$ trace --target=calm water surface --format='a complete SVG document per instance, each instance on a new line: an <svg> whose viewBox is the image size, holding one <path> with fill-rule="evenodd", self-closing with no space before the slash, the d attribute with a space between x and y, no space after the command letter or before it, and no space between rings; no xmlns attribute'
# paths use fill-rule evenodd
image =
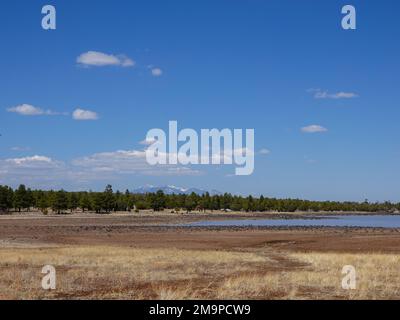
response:
<svg viewBox="0 0 400 320"><path fill-rule="evenodd" d="M362 216L353 215L351 216L339 216L319 217L319 219L306 219L302 218L298 219L259 219L237 220L207 221L203 221L187 224L184 225L189 227L194 226L204 227L211 226L221 227L242 226L252 226L256 227L261 226L307 226L311 227L315 226L336 227L366 227L389 228L400 228L400 216L384 216L380 215Z"/></svg>

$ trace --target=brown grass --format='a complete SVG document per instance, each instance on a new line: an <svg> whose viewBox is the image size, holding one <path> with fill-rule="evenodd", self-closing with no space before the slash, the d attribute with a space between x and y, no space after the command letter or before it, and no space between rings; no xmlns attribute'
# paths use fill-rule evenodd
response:
<svg viewBox="0 0 400 320"><path fill-rule="evenodd" d="M305 253L303 254L291 254L292 258L300 260L309 264L307 268L288 272L280 272L264 275L245 275L238 277L228 278L220 288L218 297L238 299L245 297L292 299L400 299L400 275L398 271L399 261L399 256L388 254L337 254ZM353 290L345 290L341 287L342 277L341 271L344 265L351 265L356 268L357 276L357 288Z"/></svg>
<svg viewBox="0 0 400 320"><path fill-rule="evenodd" d="M265 248L237 251L158 249L149 249L103 246L84 247L79 246L52 248L0 248L0 299L49 299L60 298L85 299L250 299L400 299L400 289L399 256L394 254L288 253L274 251ZM48 264L55 266L57 273L57 289L51 292L41 289L41 268ZM343 265L352 265L356 267L358 274L356 290L346 291L341 288L342 270Z"/></svg>

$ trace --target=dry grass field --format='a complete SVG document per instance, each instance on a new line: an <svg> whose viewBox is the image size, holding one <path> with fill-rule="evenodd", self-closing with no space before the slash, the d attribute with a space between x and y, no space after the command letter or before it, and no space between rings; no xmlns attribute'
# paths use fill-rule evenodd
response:
<svg viewBox="0 0 400 320"><path fill-rule="evenodd" d="M399 256L394 254L365 254L323 253L278 253L265 249L251 250L247 252L231 251L172 249L147 249L108 247L101 246L87 247L78 246L56 248L0 249L0 290L2 299L47 299L62 298L85 299L253 299L400 299L400 289ZM41 289L41 268L49 263L57 269L57 289L49 292ZM358 273L357 289L348 291L341 288L342 267L348 264L354 265Z"/></svg>
<svg viewBox="0 0 400 320"><path fill-rule="evenodd" d="M93 218L64 217L51 219L14 219L5 217L0 219L0 299L400 299L400 232L396 230L361 229L357 230L331 229L276 229L226 229L216 230L155 227L155 217L149 217L150 226L136 218L107 217ZM42 277L41 270L44 265L53 265L57 272L57 290L47 291L41 288ZM357 290L342 290L342 268L346 265L353 265L357 272Z"/></svg>

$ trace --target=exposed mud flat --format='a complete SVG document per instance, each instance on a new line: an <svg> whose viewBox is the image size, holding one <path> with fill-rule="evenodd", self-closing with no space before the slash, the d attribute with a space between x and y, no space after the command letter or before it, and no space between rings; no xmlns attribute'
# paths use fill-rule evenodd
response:
<svg viewBox="0 0 400 320"><path fill-rule="evenodd" d="M298 250L302 251L379 252L400 252L400 229L360 228L310 227L187 227L175 226L178 224L210 219L222 219L241 218L236 215L220 214L203 215L199 216L191 215L125 215L67 215L47 217L29 216L1 216L0 221L0 246L38 246L66 245L70 244L81 245L108 245L163 248L162 247L209 249L217 249L266 245L292 251ZM248 219L249 215L243 215L242 218Z"/></svg>

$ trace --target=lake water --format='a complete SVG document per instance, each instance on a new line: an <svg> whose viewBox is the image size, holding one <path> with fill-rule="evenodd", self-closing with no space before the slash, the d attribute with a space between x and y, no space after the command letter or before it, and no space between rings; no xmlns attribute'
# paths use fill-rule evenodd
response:
<svg viewBox="0 0 400 320"><path fill-rule="evenodd" d="M296 219L259 219L237 220L204 221L187 224L184 226L193 227L230 227L239 226L243 227L247 226L251 227L252 226L256 227L269 226L274 227L278 226L309 227L319 226L330 227L365 227L388 228L400 228L400 215L396 216L386 216L378 215L364 216L351 215L347 216L332 216L318 217L318 219L308 219L304 218Z"/></svg>

